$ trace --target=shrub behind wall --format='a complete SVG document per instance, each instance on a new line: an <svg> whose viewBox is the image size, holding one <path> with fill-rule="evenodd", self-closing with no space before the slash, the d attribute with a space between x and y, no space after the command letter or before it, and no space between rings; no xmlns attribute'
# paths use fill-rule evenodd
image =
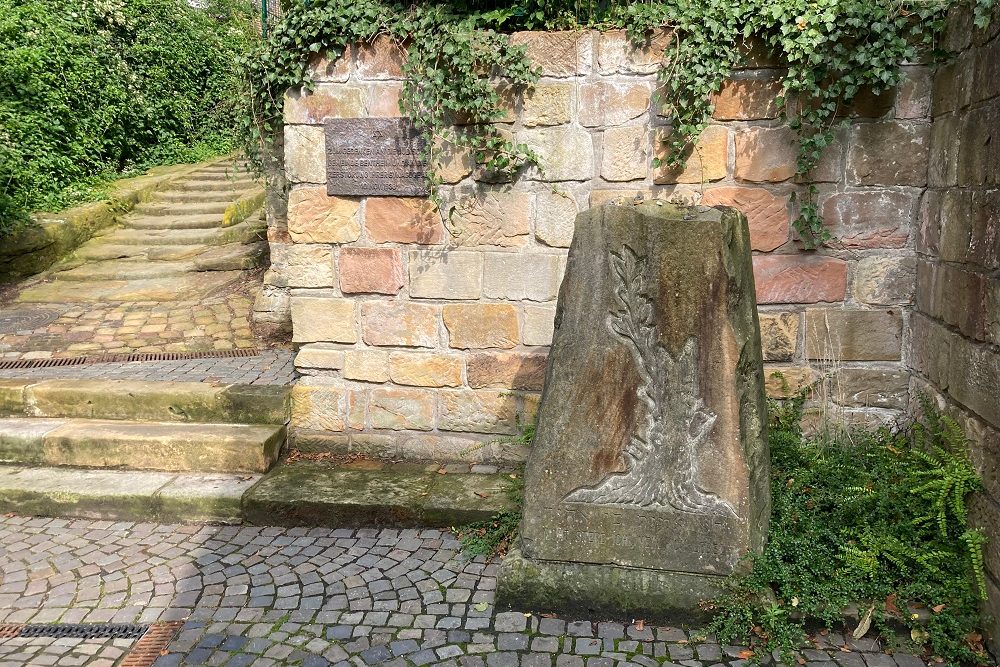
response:
<svg viewBox="0 0 1000 667"><path fill-rule="evenodd" d="M203 9L195 9L183 0L0 0L0 235L9 230L32 209L57 208L73 195L64 191L68 186L133 167L184 159L186 150L197 144L226 149L235 109L233 61L254 39L248 4L227 0L213 0Z"/></svg>

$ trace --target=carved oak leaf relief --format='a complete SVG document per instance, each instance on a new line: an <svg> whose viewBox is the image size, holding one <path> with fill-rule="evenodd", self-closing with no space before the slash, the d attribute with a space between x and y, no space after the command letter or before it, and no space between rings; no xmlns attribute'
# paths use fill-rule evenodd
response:
<svg viewBox="0 0 1000 667"><path fill-rule="evenodd" d="M636 393L646 408L643 423L624 448L625 471L612 473L595 485L576 489L563 498L565 502L628 507L654 510L737 516L731 504L700 487L697 452L712 432L717 416L706 407L700 396L698 372L698 344L694 337L688 338L677 354L673 355L657 343L653 318L653 303L646 290L645 273L647 262L626 245L620 253L611 252L610 261L615 277L614 304L605 323L611 333L629 347L641 381Z"/></svg>

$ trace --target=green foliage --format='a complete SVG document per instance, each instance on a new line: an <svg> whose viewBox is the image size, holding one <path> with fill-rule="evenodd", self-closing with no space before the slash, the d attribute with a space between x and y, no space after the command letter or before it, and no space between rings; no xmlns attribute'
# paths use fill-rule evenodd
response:
<svg viewBox="0 0 1000 667"><path fill-rule="evenodd" d="M102 193L102 184L116 175L156 164L168 163L231 149L238 96L234 60L255 38L247 4L231 0L213 0L205 10L194 9L184 0L0 0L0 236L25 220L30 210L57 209Z"/></svg>
<svg viewBox="0 0 1000 667"><path fill-rule="evenodd" d="M406 5L385 0L317 0L293 4L264 47L244 62L252 112L242 123L248 152L260 162L261 143L281 130L281 99L286 90L311 86L307 75L309 58L323 51L336 58L350 42L370 42L378 35L388 35L409 48L401 110L416 121L427 139L431 158L430 183L436 185L433 157L447 143L471 148L485 171L503 180L538 158L525 146L514 144L489 123L499 118L498 95L490 83L507 77L516 91L538 78L520 49L511 46L504 33L523 29L626 28L637 43L646 39L649 30L662 26L674 28L678 37L664 54L659 102L669 111L673 130L666 139L670 149L666 163L682 164L711 117L711 97L735 69L766 56L772 67L784 68L782 104L788 122L801 138L796 177L805 184L859 92L880 93L900 83L900 63L915 61L935 48L949 10L959 4L972 4L977 27L987 25L995 0L951 0L872 2L865 0L704 0L460 0ZM830 238L817 208L815 187L807 187L795 225L806 248L815 248ZM471 123L458 132L452 124L459 117ZM751 54L753 43L764 47Z"/></svg>
<svg viewBox="0 0 1000 667"><path fill-rule="evenodd" d="M768 543L763 554L753 560L750 572L732 578L727 592L714 602L717 613L710 629L727 642L749 640L760 655L781 649L790 665L791 651L804 643L806 623L839 624L843 609L853 603L862 611L871 610L872 628L883 630L890 615L914 628L913 637L950 664L983 662L985 658L976 629L979 622L978 604L985 596L982 553L985 535L967 526L966 498L982 486L969 461L966 439L957 424L924 401L924 419L902 431L877 430L804 437L798 424L802 402L801 398L773 405L770 434L773 504ZM925 627L910 615L915 607L931 613Z"/></svg>

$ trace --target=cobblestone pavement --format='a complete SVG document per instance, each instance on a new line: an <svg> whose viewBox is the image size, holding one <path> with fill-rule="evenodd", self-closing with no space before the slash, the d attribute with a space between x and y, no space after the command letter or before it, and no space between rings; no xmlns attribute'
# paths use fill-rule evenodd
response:
<svg viewBox="0 0 1000 667"><path fill-rule="evenodd" d="M482 558L465 559L453 535L435 530L347 530L163 525L14 517L0 518L0 623L72 623L186 621L156 666L198 665L267 667L273 665L365 667L371 666L512 667L709 667L744 667L741 647L717 645L683 629L537 616L493 609L497 565ZM847 641L852 650L841 650L846 638L831 632L802 654L805 667L921 667L922 661L910 655L880 653L877 640ZM0 639L0 664L100 664L108 645L56 646L57 640L26 642ZM95 654L84 662L60 658L93 650ZM9 662L14 651L21 662Z"/></svg>
<svg viewBox="0 0 1000 667"><path fill-rule="evenodd" d="M114 363L94 363L60 367L8 369L0 369L0 378L41 380L46 379L115 379L163 381L210 382L227 384L288 385L295 377L293 351L282 349L270 349L250 357L193 359L176 361L145 361Z"/></svg>
<svg viewBox="0 0 1000 667"><path fill-rule="evenodd" d="M0 335L0 358L39 358L76 356L89 353L156 352L222 350L250 348L261 345L250 330L251 298L243 293L238 293L192 302L141 302L74 305L52 304L9 304L3 307L3 311L46 311L55 313L55 319L50 322Z"/></svg>

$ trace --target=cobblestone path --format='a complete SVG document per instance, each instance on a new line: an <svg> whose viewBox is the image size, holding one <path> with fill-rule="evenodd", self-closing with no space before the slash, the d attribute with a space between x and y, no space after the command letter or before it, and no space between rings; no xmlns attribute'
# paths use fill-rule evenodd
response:
<svg viewBox="0 0 1000 667"><path fill-rule="evenodd" d="M436 530L347 530L163 525L14 517L0 518L0 623L150 623L170 620L185 621L166 652L153 663L158 667L193 665L268 667L274 665L365 667L375 666L510 667L743 667L742 648L699 640L697 631L611 622L544 617L494 609L497 563L462 557L454 535ZM3 639L0 632L0 665L116 665L131 648L130 640ZM802 654L805 667L922 667L915 656L883 653L878 641L867 638L858 642L831 632Z"/></svg>

